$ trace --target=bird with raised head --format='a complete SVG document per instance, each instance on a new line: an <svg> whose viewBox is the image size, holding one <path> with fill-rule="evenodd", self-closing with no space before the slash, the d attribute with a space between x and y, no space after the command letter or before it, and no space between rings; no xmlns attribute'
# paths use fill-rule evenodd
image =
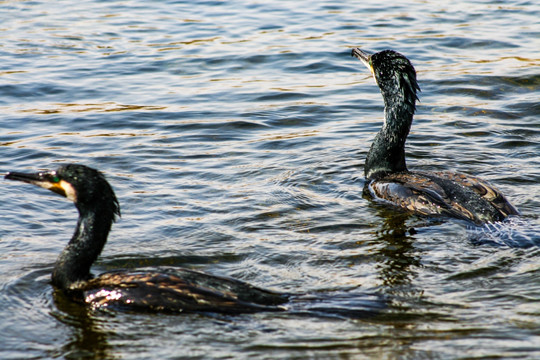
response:
<svg viewBox="0 0 540 360"><path fill-rule="evenodd" d="M392 50L386 50L375 53L371 53L355 47L352 51L352 55L361 61L371 72L381 92L384 103L384 124L375 137L366 158L364 170L369 194L374 198L415 213L428 216L446 216L469 221L479 225L485 223L500 221L511 215L517 215L518 211L499 190L486 181L476 177L457 172L445 171L429 172L409 171L406 165L405 152L405 142L410 130L416 108L417 93L420 89L417 81L416 72L410 61L404 55Z"/></svg>
<svg viewBox="0 0 540 360"><path fill-rule="evenodd" d="M105 273L93 278L90 271L92 265L102 251L113 223L120 214L120 207L113 189L102 173L87 166L76 164L69 164L52 171L32 173L9 172L4 178L32 184L48 189L73 201L79 213L77 225L73 236L56 261L52 274L52 284L74 299L88 304L93 308L114 308L132 310L178 312L195 312L246 313L262 311L279 311L284 309L281 305L287 301L287 296L255 287L249 284L230 278L211 275L189 269L175 268L142 269L138 271L121 270Z"/></svg>

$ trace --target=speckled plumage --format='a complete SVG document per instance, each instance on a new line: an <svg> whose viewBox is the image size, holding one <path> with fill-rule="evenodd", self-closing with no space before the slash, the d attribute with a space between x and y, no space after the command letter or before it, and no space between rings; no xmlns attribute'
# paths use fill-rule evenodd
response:
<svg viewBox="0 0 540 360"><path fill-rule="evenodd" d="M285 309L279 306L287 299L282 295L257 288L243 282L229 278L215 276L187 269L178 268L160 272L151 269L135 272L120 271L101 274L96 278L70 285L70 292L78 294L84 302L95 308L120 308L136 310L175 312L210 311L224 313L246 313L262 311L279 311Z"/></svg>
<svg viewBox="0 0 540 360"><path fill-rule="evenodd" d="M405 157L405 142L409 133L416 107L417 93L420 89L417 83L415 69L406 57L392 50L385 50L374 54L358 49L353 49L352 55L362 61L372 73L383 97L385 108L385 119L382 127L375 137L367 156L364 171L368 181L367 188L373 197L417 214L432 216L447 216L470 221L479 224L489 222L500 221L510 215L517 215L518 211L508 201L500 191L482 179L461 173L443 172L412 172L407 169Z"/></svg>
<svg viewBox="0 0 540 360"><path fill-rule="evenodd" d="M220 277L182 268L152 269L137 271L118 271L106 273L93 278L90 272L91 266L103 249L113 222L120 213L120 208L113 190L103 175L97 170L79 164L70 164L53 171L42 172L34 174L16 173L7 173L6 179L21 181L40 186L67 197L72 200L79 211L79 217L75 233L58 258L52 274L52 283L76 300L85 302L93 308L115 308L150 311L183 312L204 311L228 313L249 313L259 311L280 311L285 309L279 305L287 302L287 296L261 289L240 281L224 277Z"/></svg>

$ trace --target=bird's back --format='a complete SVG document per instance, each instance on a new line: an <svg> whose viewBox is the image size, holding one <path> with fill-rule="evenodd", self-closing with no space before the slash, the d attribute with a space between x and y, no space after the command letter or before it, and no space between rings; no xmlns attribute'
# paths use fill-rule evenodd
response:
<svg viewBox="0 0 540 360"><path fill-rule="evenodd" d="M470 221L478 224L489 222L501 221L509 215L517 215L518 211L512 206L500 191L484 180L460 173L448 172L406 172L388 174L381 178L371 181L368 185L369 192L374 197L418 214L430 216L442 215Z"/></svg>
<svg viewBox="0 0 540 360"><path fill-rule="evenodd" d="M246 313L262 311L280 311L285 309L279 305L287 301L287 296L261 289L240 281L224 277L219 277L187 269L173 269L166 271L144 271L132 272L120 271L106 273L88 281L75 284L70 290L82 296L85 302L95 308L114 308L130 310L139 310L167 312L197 312Z"/></svg>

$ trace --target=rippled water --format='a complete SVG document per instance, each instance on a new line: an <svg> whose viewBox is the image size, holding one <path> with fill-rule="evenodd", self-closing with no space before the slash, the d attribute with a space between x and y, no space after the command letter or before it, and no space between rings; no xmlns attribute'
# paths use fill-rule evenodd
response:
<svg viewBox="0 0 540 360"><path fill-rule="evenodd" d="M167 315L91 312L54 292L48 281L55 260L72 233L77 214L71 203L30 185L0 182L0 357L4 359L33 358L471 358L540 358L540 221L538 216L540 184L540 6L534 1L458 1L451 4L432 1L403 1L391 6L379 1L338 2L288 1L65 1L0 1L0 114L2 122L0 172L49 168L70 161L102 169L116 190L124 217L115 225L94 272L142 266L182 266L233 277L276 291L300 294L284 313L229 316L211 314ZM437 221L404 214L363 198L363 160L382 119L382 98L373 80L361 63L350 57L350 48L359 46L373 50L391 48L406 54L417 68L422 94L407 148L410 169L426 170L453 169L481 176L497 185L520 210L523 216L492 228L472 229L457 221Z"/></svg>

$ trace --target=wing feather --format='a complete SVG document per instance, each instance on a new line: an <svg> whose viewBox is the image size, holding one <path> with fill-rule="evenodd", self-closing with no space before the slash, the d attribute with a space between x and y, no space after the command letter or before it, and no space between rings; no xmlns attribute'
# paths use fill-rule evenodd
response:
<svg viewBox="0 0 540 360"><path fill-rule="evenodd" d="M517 210L509 202L500 191L484 180L460 173L444 172L425 173L419 172L404 172L390 174L372 181L367 185L373 197L419 214L430 216L449 216L479 223L503 220L507 215L518 215Z"/></svg>
<svg viewBox="0 0 540 360"><path fill-rule="evenodd" d="M480 178L461 173L451 172L444 171L446 172L434 172L438 176L455 182L470 189L478 194L482 198L488 201L493 206L501 212L505 217L511 215L519 215L519 211L510 203L500 190L488 182Z"/></svg>
<svg viewBox="0 0 540 360"><path fill-rule="evenodd" d="M257 288L246 283L229 278L219 277L185 269L178 269L176 274L160 272L126 272L122 271L106 273L88 281L79 283L72 286L71 290L84 293L84 301L96 309L110 306L131 309L129 308L145 309L149 311L181 312L208 311L226 313L243 313L261 311L279 311L285 309L277 305L284 303L287 299L284 295Z"/></svg>

